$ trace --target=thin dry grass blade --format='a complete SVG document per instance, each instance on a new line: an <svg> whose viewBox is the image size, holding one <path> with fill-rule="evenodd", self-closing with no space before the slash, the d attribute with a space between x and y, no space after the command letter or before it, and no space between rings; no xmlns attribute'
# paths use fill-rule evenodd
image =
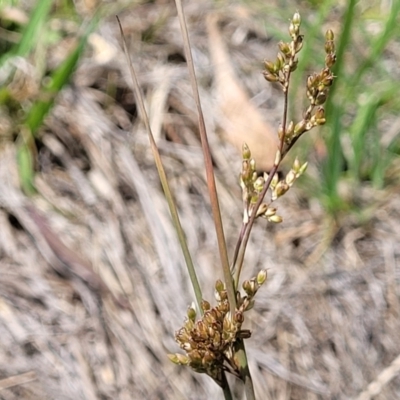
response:
<svg viewBox="0 0 400 400"><path fill-rule="evenodd" d="M188 66L189 74L194 97L198 113L198 123L206 169L207 183L213 215L213 219L216 231L221 261L230 308L233 311L236 307L236 299L232 276L231 274L224 233L214 175L211 154L208 141L200 99L197 82L186 23L181 0L175 0L184 44L185 54ZM241 376L245 384L245 389L247 400L255 400L255 395L243 342L241 342L240 347L235 355L239 367L241 372ZM223 388L225 399L229 399L231 396L229 385L226 383Z"/></svg>
<svg viewBox="0 0 400 400"><path fill-rule="evenodd" d="M154 158L164 193L167 200L170 212L178 237L181 246L196 299L199 311L202 313L201 303L202 299L202 294L192 259L187 244L173 197L168 182L159 151L153 136L148 117L144 104L143 98L134 68L129 56L125 38L120 20L117 15L118 24L120 28L123 44L124 52L126 56L130 71L133 83L135 95L138 105L140 116L145 125L149 138Z"/></svg>
<svg viewBox="0 0 400 400"><path fill-rule="evenodd" d="M222 268L223 268L224 277L227 290L228 299L232 311L236 305L236 299L234 290L232 277L230 271L229 261L227 251L225 238L216 187L212 161L204 120L199 94L194 66L186 23L182 5L180 0L175 1L181 28L185 52L192 89L198 113L198 123L205 163L207 182L214 222L216 231Z"/></svg>

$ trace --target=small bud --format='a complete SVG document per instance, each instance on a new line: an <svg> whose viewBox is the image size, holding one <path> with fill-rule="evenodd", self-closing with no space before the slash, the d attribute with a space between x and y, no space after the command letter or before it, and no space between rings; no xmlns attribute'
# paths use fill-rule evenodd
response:
<svg viewBox="0 0 400 400"><path fill-rule="evenodd" d="M278 174L275 174L271 181L271 185L270 183L271 188L273 188L274 189L278 183L279 179L279 178Z"/></svg>
<svg viewBox="0 0 400 400"><path fill-rule="evenodd" d="M320 105L324 104L327 98L327 94L326 91L322 91L320 92L319 92L315 100L315 105Z"/></svg>
<svg viewBox="0 0 400 400"><path fill-rule="evenodd" d="M255 190L259 193L263 190L264 182L265 184L264 178L260 176L261 177L258 177L256 181L255 181L253 185Z"/></svg>
<svg viewBox="0 0 400 400"><path fill-rule="evenodd" d="M261 270L257 275L257 279L256 277L257 282L260 286L266 281L267 277L267 271L265 270Z"/></svg>
<svg viewBox="0 0 400 400"><path fill-rule="evenodd" d="M334 39L334 34L332 30L330 29L326 32L325 37L325 39L328 41L333 41Z"/></svg>
<svg viewBox="0 0 400 400"><path fill-rule="evenodd" d="M213 344L215 348L218 348L220 346L221 342L221 336L219 332L217 331L216 330L213 338Z"/></svg>
<svg viewBox="0 0 400 400"><path fill-rule="evenodd" d="M190 354L190 360L191 362L196 364L200 364L202 360L202 358L199 351L197 350L193 350ZM177 354L179 359L179 356L183 356L178 354ZM183 361L185 360L183 359L182 359Z"/></svg>
<svg viewBox="0 0 400 400"><path fill-rule="evenodd" d="M325 77L324 77L321 82L322 85L326 87L328 87L332 85L333 81L333 75L329 75Z"/></svg>
<svg viewBox="0 0 400 400"><path fill-rule="evenodd" d="M292 60L290 64L290 72L294 72L297 68L298 64L298 60L296 59L294 60Z"/></svg>
<svg viewBox="0 0 400 400"><path fill-rule="evenodd" d="M299 30L301 22L300 14L297 11L294 15L292 20L289 26L289 33L292 38L292 39L296 39L299 34Z"/></svg>
<svg viewBox="0 0 400 400"><path fill-rule="evenodd" d="M284 136L284 132L283 127L281 124L278 129L278 136L279 140L282 140L283 136Z"/></svg>
<svg viewBox="0 0 400 400"><path fill-rule="evenodd" d="M292 168L296 173L298 173L301 165L298 158L296 157L293 163Z"/></svg>
<svg viewBox="0 0 400 400"><path fill-rule="evenodd" d="M180 363L176 354L167 354L167 356L171 362L172 361L174 363L179 365Z"/></svg>
<svg viewBox="0 0 400 400"><path fill-rule="evenodd" d="M336 55L334 54L327 54L325 58L325 63L328 68L330 68L335 64L336 60Z"/></svg>
<svg viewBox="0 0 400 400"><path fill-rule="evenodd" d="M284 195L289 189L289 185L285 182L284 181L280 181L277 185L272 196L272 199L275 200L280 197Z"/></svg>
<svg viewBox="0 0 400 400"><path fill-rule="evenodd" d="M306 162L300 167L299 171L299 175L302 175L306 170L308 166L308 162Z"/></svg>
<svg viewBox="0 0 400 400"><path fill-rule="evenodd" d="M292 186L296 179L296 175L295 170L294 172L293 169L289 171L286 176L285 181L289 187Z"/></svg>
<svg viewBox="0 0 400 400"><path fill-rule="evenodd" d="M187 352L190 352L192 349L191 344L188 342L184 342L186 343L183 343L181 347L183 347L181 348Z"/></svg>
<svg viewBox="0 0 400 400"><path fill-rule="evenodd" d="M221 301L227 300L228 298L227 294L227 290L225 290L220 293L221 299Z"/></svg>
<svg viewBox="0 0 400 400"><path fill-rule="evenodd" d="M256 216L257 217L261 216L261 215L265 214L265 213L268 209L268 205L266 203L262 203L258 209Z"/></svg>
<svg viewBox="0 0 400 400"><path fill-rule="evenodd" d="M297 12L296 12L293 17L292 19L292 23L297 26L300 26L301 22L301 17L299 13Z"/></svg>
<svg viewBox="0 0 400 400"><path fill-rule="evenodd" d="M279 80L278 76L271 74L268 73L264 71L263 74L264 78L269 82L277 82Z"/></svg>
<svg viewBox="0 0 400 400"><path fill-rule="evenodd" d="M201 305L201 307L203 311L207 311L210 310L211 306L209 302L205 300L202 300Z"/></svg>
<svg viewBox="0 0 400 400"><path fill-rule="evenodd" d="M245 159L242 161L242 165L241 180L245 183L249 182L248 181L251 177L251 167L249 161L250 160Z"/></svg>
<svg viewBox="0 0 400 400"><path fill-rule="evenodd" d="M285 60L282 54L280 53L278 53L277 58L277 63L276 63L278 71L279 70L281 70L285 64Z"/></svg>
<svg viewBox="0 0 400 400"><path fill-rule="evenodd" d="M295 53L297 53L302 49L303 45L303 36L301 35L300 34L297 38L295 45Z"/></svg>
<svg viewBox="0 0 400 400"><path fill-rule="evenodd" d="M250 294L249 294L251 297L254 296L254 295L257 291L258 287L256 287L256 284L254 279L250 280Z"/></svg>
<svg viewBox="0 0 400 400"><path fill-rule="evenodd" d="M243 143L242 148L242 158L245 160L249 160L251 157L251 152L247 144L245 143Z"/></svg>
<svg viewBox="0 0 400 400"><path fill-rule="evenodd" d="M280 151L278 149L275 156L274 165L278 166L276 165L279 165L282 156Z"/></svg>
<svg viewBox="0 0 400 400"><path fill-rule="evenodd" d="M236 311L234 317L235 322L238 322L236 323L242 324L244 321L244 316L242 312L238 311Z"/></svg>
<svg viewBox="0 0 400 400"><path fill-rule="evenodd" d="M284 220L283 219L281 216L275 215L270 217L267 219L271 222L276 223L280 223Z"/></svg>
<svg viewBox="0 0 400 400"><path fill-rule="evenodd" d="M216 282L215 287L216 291L218 292L222 292L225 288L224 284L219 278Z"/></svg>
<svg viewBox="0 0 400 400"><path fill-rule="evenodd" d="M316 123L319 125L323 125L326 121L325 116L325 112L323 107L319 107L316 111L314 116L315 118Z"/></svg>
<svg viewBox="0 0 400 400"><path fill-rule="evenodd" d="M243 288L247 295L251 296L252 292L251 290L252 290L251 284L249 280L245 280L242 285Z"/></svg>
<svg viewBox="0 0 400 400"><path fill-rule="evenodd" d="M290 137L289 138L293 135L294 129L294 125L293 121L290 121L290 122L287 127L286 132L286 136Z"/></svg>
<svg viewBox="0 0 400 400"><path fill-rule="evenodd" d="M326 41L324 46L326 54L331 54L335 52L335 45L333 41Z"/></svg>
<svg viewBox="0 0 400 400"><path fill-rule="evenodd" d="M187 310L187 316L189 320L194 321L196 317L196 311L193 305L191 306L189 306Z"/></svg>
<svg viewBox="0 0 400 400"><path fill-rule="evenodd" d="M305 132L306 121L303 118L303 120L296 124L296 126L294 128L294 137L298 137L300 135Z"/></svg>
<svg viewBox="0 0 400 400"><path fill-rule="evenodd" d="M275 74L277 71L276 65L273 63L269 61L265 60L264 63L265 69L271 74L275 75Z"/></svg>
<svg viewBox="0 0 400 400"><path fill-rule="evenodd" d="M273 207L269 207L264 214L267 217L271 217L269 216L275 215L275 214L277 210L277 209Z"/></svg>
<svg viewBox="0 0 400 400"><path fill-rule="evenodd" d="M253 171L257 170L256 169L256 163L254 159L250 159L250 169Z"/></svg>
<svg viewBox="0 0 400 400"><path fill-rule="evenodd" d="M210 338L213 338L215 335L215 331L210 325L208 328L208 334Z"/></svg>
<svg viewBox="0 0 400 400"><path fill-rule="evenodd" d="M182 354L176 354L177 358L179 364L184 365L185 365L189 364L189 360L190 361L188 357Z"/></svg>
<svg viewBox="0 0 400 400"><path fill-rule="evenodd" d="M290 46L286 43L281 41L281 42L278 43L278 46L281 52L285 55L291 54L290 53Z"/></svg>

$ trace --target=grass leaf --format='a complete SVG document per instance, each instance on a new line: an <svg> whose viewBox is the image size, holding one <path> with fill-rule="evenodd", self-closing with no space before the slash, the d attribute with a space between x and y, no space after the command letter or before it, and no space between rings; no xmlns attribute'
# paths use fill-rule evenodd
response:
<svg viewBox="0 0 400 400"><path fill-rule="evenodd" d="M162 164L161 157L156 143L154 139L145 107L142 94L140 88L134 68L129 56L125 38L120 20L117 16L122 38L124 51L126 56L132 79L136 99L141 119L144 123L149 137L151 147L158 173L169 208L173 223L178 236L179 241L185 260L189 275L195 295L198 308L201 313L203 313L201 306L202 294L192 259L187 244L185 236L180 221L175 202L171 191L168 182L164 168Z"/></svg>
<svg viewBox="0 0 400 400"><path fill-rule="evenodd" d="M198 113L198 123L205 163L207 182L217 239L219 248L220 258L227 290L230 309L234 311L236 304L236 300L227 251L223 227L215 181L212 159L207 136L197 83L191 51L189 38L184 14L182 4L180 0L175 1L178 13L184 45L185 55L187 62L193 94Z"/></svg>
<svg viewBox="0 0 400 400"><path fill-rule="evenodd" d="M22 141L18 151L18 155L21 184L23 188L27 193L31 193L34 186L33 182L34 174L33 156L27 157L28 152L33 151L34 145L33 139L48 113L54 104L55 98L62 89L69 81L84 50L88 36L93 30L98 20L93 19L76 47L71 53L50 76L50 82L47 86L43 87L40 93L40 98L33 104L26 117L24 125L27 129L26 133L32 135L32 138L26 138Z"/></svg>

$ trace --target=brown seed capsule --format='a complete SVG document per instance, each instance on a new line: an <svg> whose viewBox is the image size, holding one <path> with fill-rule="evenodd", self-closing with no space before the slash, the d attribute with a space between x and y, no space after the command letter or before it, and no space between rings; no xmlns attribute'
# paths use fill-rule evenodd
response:
<svg viewBox="0 0 400 400"><path fill-rule="evenodd" d="M238 311L236 311L234 317L234 319L237 323L242 324L244 321L244 316L242 312Z"/></svg>
<svg viewBox="0 0 400 400"><path fill-rule="evenodd" d="M325 58L325 62L326 66L330 68L335 64L336 60L336 55L334 54L327 54L327 56Z"/></svg>
<svg viewBox="0 0 400 400"><path fill-rule="evenodd" d="M238 336L243 339L247 339L251 337L251 331L249 330L242 330L238 332Z"/></svg>
<svg viewBox="0 0 400 400"><path fill-rule="evenodd" d="M290 65L290 72L294 72L297 68L298 64L298 60L296 59L292 61Z"/></svg>
<svg viewBox="0 0 400 400"><path fill-rule="evenodd" d="M207 311L210 310L211 306L209 302L205 300L202 300L201 305L201 307L203 311Z"/></svg>
<svg viewBox="0 0 400 400"><path fill-rule="evenodd" d="M297 53L302 49L303 45L303 38L305 38L301 35L300 34L297 38L295 45L295 53Z"/></svg>
<svg viewBox="0 0 400 400"><path fill-rule="evenodd" d="M320 105L324 104L327 98L327 93L324 91L320 91L322 92L319 92L315 100L315 105Z"/></svg>
<svg viewBox="0 0 400 400"><path fill-rule="evenodd" d="M271 82L277 82L279 80L278 76L271 74L265 71L263 73L264 78L268 81Z"/></svg>

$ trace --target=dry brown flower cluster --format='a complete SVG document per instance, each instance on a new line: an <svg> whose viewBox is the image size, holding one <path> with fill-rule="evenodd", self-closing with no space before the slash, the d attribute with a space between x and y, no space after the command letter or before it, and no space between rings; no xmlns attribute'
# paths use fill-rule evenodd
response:
<svg viewBox="0 0 400 400"><path fill-rule="evenodd" d="M212 308L209 302L204 300L201 305L203 316L196 322L196 311L194 305L188 308L186 320L183 327L176 332L175 339L180 346L187 354L169 354L170 360L177 364L190 366L197 372L206 373L222 386L222 371L227 371L239 377L239 368L235 360L235 345L238 340L251 337L251 331L241 328L244 321L244 313L252 308L254 304L254 297L258 290L267 279L267 272L263 270L258 273L257 277L243 282L244 296L237 291L237 307L233 315L231 315L225 286L221 279L217 281L215 287L215 295L217 302L217 306Z"/></svg>

